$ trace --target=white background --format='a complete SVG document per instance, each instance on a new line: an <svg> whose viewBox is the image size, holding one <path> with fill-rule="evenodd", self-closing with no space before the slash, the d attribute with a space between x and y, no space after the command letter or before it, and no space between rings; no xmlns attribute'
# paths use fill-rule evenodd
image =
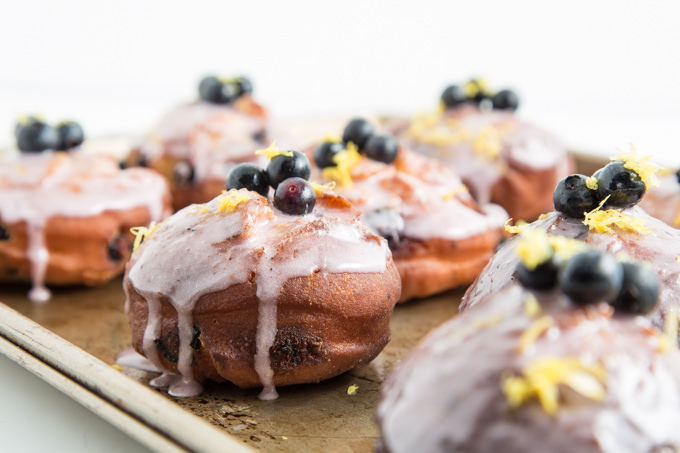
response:
<svg viewBox="0 0 680 453"><path fill-rule="evenodd" d="M653 154L662 162L680 166L680 1L576 0L361 1L357 0L288 2L284 1L68 0L0 0L0 143L10 143L14 120L19 114L41 113L50 121L73 119L81 122L90 136L145 133L171 105L194 98L199 78L208 73L250 76L255 86L255 96L277 116L287 118L367 112L404 114L433 109L444 86L482 75L495 88L513 87L521 96L520 115L556 132L572 149L609 155L633 142L641 154ZM0 438L19 439L42 429L12 415L11 408L2 403L0 411ZM16 391L21 391L29 380L15 377L0 387L3 402ZM88 421L79 416L78 422L64 428L68 438L80 439L89 428ZM25 403L45 414L51 394L46 390ZM73 450L67 441L47 441L45 451ZM74 409L66 408L50 415L66 422ZM11 373L1 362L0 373Z"/></svg>
<svg viewBox="0 0 680 453"><path fill-rule="evenodd" d="M445 85L482 75L495 88L513 87L521 95L520 115L556 132L573 149L609 154L633 142L642 154L658 153L678 164L680 111L680 1L578 0L373 1L361 0L289 2L285 1L153 0L85 1L0 0L0 133L9 140L16 115L37 112L56 122L67 117L80 121L90 136L146 132L171 105L194 98L199 77L212 72L227 76L246 74L254 80L256 97L276 115L285 117L374 111L379 113L406 114L434 108Z"/></svg>

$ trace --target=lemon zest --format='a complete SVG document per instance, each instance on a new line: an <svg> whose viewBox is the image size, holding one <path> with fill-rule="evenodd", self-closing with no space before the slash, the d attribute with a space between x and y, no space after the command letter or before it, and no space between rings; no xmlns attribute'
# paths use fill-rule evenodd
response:
<svg viewBox="0 0 680 453"><path fill-rule="evenodd" d="M490 95L491 92L485 79L481 78L472 79L467 82L463 85L463 89L467 98L471 99L475 97L479 94Z"/></svg>
<svg viewBox="0 0 680 453"><path fill-rule="evenodd" d="M599 185L598 182L597 178L595 178L591 176L588 176L585 181L586 187L592 190L597 190Z"/></svg>
<svg viewBox="0 0 680 453"><path fill-rule="evenodd" d="M658 350L662 352L671 348L677 347L678 339L678 312L676 307L670 307L664 318L664 330L660 338Z"/></svg>
<svg viewBox="0 0 680 453"><path fill-rule="evenodd" d="M217 211L227 214L234 211L241 205L245 203L251 199L251 197L244 193L238 190L231 190L227 192L223 192L218 198L217 205Z"/></svg>
<svg viewBox="0 0 680 453"><path fill-rule="evenodd" d="M549 241L546 233L540 230L525 229L520 232L520 236L516 244L515 251L523 265L529 270L533 270L538 266L548 261L553 256L553 250Z"/></svg>
<svg viewBox="0 0 680 453"><path fill-rule="evenodd" d="M611 233L615 232L611 226L614 226L623 231L629 231L644 234L651 234L651 230L645 226L645 222L642 218L633 217L623 212L614 209L606 210L600 210L598 208L585 214L585 218L582 223L587 226L593 231L601 233Z"/></svg>
<svg viewBox="0 0 680 453"><path fill-rule="evenodd" d="M564 236L558 235L548 235L549 239L548 239L556 257L561 262L565 262L575 255L586 251L588 247L585 242Z"/></svg>
<svg viewBox="0 0 680 453"><path fill-rule="evenodd" d="M550 213L544 213L540 214L537 220L543 220L549 217Z"/></svg>
<svg viewBox="0 0 680 453"><path fill-rule="evenodd" d="M529 224L524 221L520 220L514 225L510 225L510 222L514 219L510 218L505 222L505 223L504 227L506 231L512 234L519 234L529 226Z"/></svg>
<svg viewBox="0 0 680 453"><path fill-rule="evenodd" d="M140 244L156 230L157 225L153 220L148 227L140 226L130 228L130 231L135 237L133 244L133 252L136 251Z"/></svg>
<svg viewBox="0 0 680 453"><path fill-rule="evenodd" d="M638 174L638 175L645 185L647 187L660 185L656 174L663 168L655 163L650 162L652 156L641 157L637 155L637 151L632 143L630 145L631 151L627 153L622 152L616 157L611 157L610 160L621 160L624 164L624 168L631 170Z"/></svg>
<svg viewBox="0 0 680 453"><path fill-rule="evenodd" d="M255 155L265 155L267 159L271 160L279 155L283 155L287 157L293 157L293 151L283 151L278 148L274 141L265 149L255 151Z"/></svg>
<svg viewBox="0 0 680 453"><path fill-rule="evenodd" d="M492 161L496 159L502 148L500 133L495 127L489 125L481 128L477 136L472 140L472 147L475 152L488 161Z"/></svg>
<svg viewBox="0 0 680 453"><path fill-rule="evenodd" d="M351 175L351 170L361 161L361 155L359 154L357 146L353 143L349 142L344 150L339 152L333 156L333 160L337 165L333 167L327 167L323 169L322 174L325 178L335 181L342 186L351 186L353 183Z"/></svg>
<svg viewBox="0 0 680 453"><path fill-rule="evenodd" d="M462 184L441 196L443 200L448 200L452 198L461 193L464 193L469 191L469 190L466 185Z"/></svg>
<svg viewBox="0 0 680 453"><path fill-rule="evenodd" d="M524 298L524 312L527 316L532 318L540 314L541 310L540 304L534 294L530 292L526 292Z"/></svg>
<svg viewBox="0 0 680 453"><path fill-rule="evenodd" d="M541 335L554 325L554 319L548 315L544 315L533 322L522 334L519 341L518 349L521 353L530 345L534 343Z"/></svg>
<svg viewBox="0 0 680 453"><path fill-rule="evenodd" d="M323 142L326 143L340 143L342 142L342 138L340 136L336 136L328 135L324 138Z"/></svg>
<svg viewBox="0 0 680 453"><path fill-rule="evenodd" d="M535 359L526 366L523 371L523 376L504 376L500 385L510 407L515 408L534 398L538 399L544 411L549 414L554 414L559 407L559 385L564 385L584 396L595 401L602 401L606 395L606 390L603 384L607 376L606 371L602 366L585 364L577 358L561 357L546 357Z"/></svg>
<svg viewBox="0 0 680 453"><path fill-rule="evenodd" d="M470 140L470 134L466 129L462 127L458 121L454 119L447 119L444 124L439 124L442 117L443 109L435 113L420 113L413 118L408 131L409 135L421 142L425 144L440 146L445 146L451 144L457 144Z"/></svg>
<svg viewBox="0 0 680 453"><path fill-rule="evenodd" d="M336 185L335 181L331 181L325 184L319 184L314 182L310 182L311 185L314 190L316 195L318 196L322 194L327 191L332 190L334 189Z"/></svg>
<svg viewBox="0 0 680 453"><path fill-rule="evenodd" d="M347 388L347 395L354 395L356 394L359 387L357 385L353 384Z"/></svg>
<svg viewBox="0 0 680 453"><path fill-rule="evenodd" d="M492 327L498 324L502 320L502 316L498 315L490 316L475 320L473 324L475 330L488 327Z"/></svg>

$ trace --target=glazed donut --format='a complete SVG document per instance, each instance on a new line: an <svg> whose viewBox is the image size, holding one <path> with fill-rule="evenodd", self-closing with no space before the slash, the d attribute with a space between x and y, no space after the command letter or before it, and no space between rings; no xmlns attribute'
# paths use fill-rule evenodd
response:
<svg viewBox="0 0 680 453"><path fill-rule="evenodd" d="M394 147L392 160L386 162L370 157L370 151L357 152L351 140L346 144L325 141L314 150L316 164L311 179L336 183L334 190L347 199L362 212L362 220L377 233L387 238L402 279L401 301L428 296L472 282L493 255L496 246L504 236L503 227L508 215L501 207L493 204L479 205L474 201L456 173L447 165L410 151L388 136L375 136L385 139ZM321 168L323 150L339 146L340 163Z"/></svg>
<svg viewBox="0 0 680 453"><path fill-rule="evenodd" d="M201 100L178 106L166 114L160 121L132 151L126 160L128 166L145 166L156 170L166 178L170 186L175 210L193 203L208 202L223 190L227 174L234 165L244 162L264 163L263 157L254 155L254 151L265 147L268 142L269 118L267 111L252 98L252 87L241 93L238 88L232 88L234 95L229 99L217 98L203 87L206 81L215 77L206 77L202 82L200 92ZM244 78L236 78L222 85L227 87L236 86ZM221 84L220 79L213 83Z"/></svg>
<svg viewBox="0 0 680 453"><path fill-rule="evenodd" d="M659 185L650 187L644 197L640 202L639 206L643 208L649 214L676 228L680 227L680 177L677 171L671 170L663 170L659 176Z"/></svg>
<svg viewBox="0 0 680 453"><path fill-rule="evenodd" d="M426 337L385 381L376 414L381 433L377 451L381 453L417 452L492 452L522 453L532 451L559 452L630 452L677 451L680 447L680 434L676 428L680 418L680 355L674 344L675 332L661 333L645 318L612 312L611 307L604 303L582 306L556 290L530 292L517 284L490 295L485 302L448 321Z"/></svg>
<svg viewBox="0 0 680 453"><path fill-rule="evenodd" d="M400 293L400 280L386 241L370 232L358 219L358 214L347 201L316 186L314 207L301 216L285 213L265 197L247 189L232 189L204 204L185 207L145 234L144 239L127 266L124 282L127 315L131 326L133 347L164 373L152 385L169 385L171 395L188 396L200 393L203 380L229 381L243 388L262 386L261 399L276 398L275 386L318 382L367 363L379 353L390 339L389 324L391 313Z"/></svg>
<svg viewBox="0 0 680 453"><path fill-rule="evenodd" d="M142 168L121 170L114 159L101 156L79 154L76 150L69 153L46 151L39 154L12 154L0 160L0 282L33 282L29 297L32 301L47 301L51 296L45 285L69 285L74 284L97 285L104 283L122 272L131 251L133 235L128 230L134 226L160 220L170 212L170 195L165 181L154 172Z"/></svg>
<svg viewBox="0 0 680 453"><path fill-rule="evenodd" d="M680 231L651 216L636 204L642 199L647 187L651 185L656 167L633 154L628 154L609 164L589 178L582 175L572 175L559 183L555 190L555 210L540 219L519 229L523 231L543 231L551 235L577 239L596 249L614 254L623 254L637 261L648 263L658 276L661 286L658 305L648 316L657 327L663 327L665 317L671 309L677 308L680 294ZM482 302L491 294L516 283L518 259L514 251L519 236L514 236L507 241L482 272L475 283L468 288L460 306L461 312ZM621 191L625 196L614 203L618 189L604 196L598 195L598 190L587 187L587 180L592 179L591 185L600 189L608 185L601 179L627 181L630 177L630 184L637 184ZM642 180L638 175L646 175Z"/></svg>
<svg viewBox="0 0 680 453"><path fill-rule="evenodd" d="M407 121L393 124L393 131L410 149L451 164L457 171L475 199L482 204L492 202L501 205L514 220L534 220L541 214L552 209L552 190L559 181L570 173L573 165L565 147L554 136L543 130L518 119L512 110L507 108L490 110L473 98L456 103L447 98L445 90L442 103L443 107L439 112L417 115Z"/></svg>

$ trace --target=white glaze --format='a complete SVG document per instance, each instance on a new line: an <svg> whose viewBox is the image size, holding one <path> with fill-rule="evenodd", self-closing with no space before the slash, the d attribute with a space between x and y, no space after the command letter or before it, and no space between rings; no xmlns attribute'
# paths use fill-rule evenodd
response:
<svg viewBox="0 0 680 453"><path fill-rule="evenodd" d="M180 333L178 367L183 389L177 388L177 380L172 382L166 369L162 382L170 384L170 393L179 396L189 396L201 392L191 370L192 312L196 303L203 295L226 289L232 285L245 282L252 276L256 285L256 295L259 301L256 341L255 369L263 386L262 399L276 398L269 352L276 335L277 298L285 282L292 278L307 276L318 271L325 273L366 272L385 272L390 253L385 241L376 239L357 219L348 219L346 215L317 206L310 215L290 217L257 202L258 196L248 193L253 198L230 213L220 212L218 206L228 192L203 205L193 205L181 210L160 224L151 237L145 240L129 264L126 278L147 301L149 308L149 320L144 333L143 352L150 361L162 370L155 342L159 337L160 316L158 310L161 295L168 299L177 312ZM237 235L246 235L240 243L221 251L220 244Z"/></svg>
<svg viewBox="0 0 680 453"><path fill-rule="evenodd" d="M28 297L34 302L44 302L50 298L50 294L44 284L45 275L49 260L49 254L45 244L45 226L48 220L55 216L82 218L95 216L107 211L126 210L139 206L146 207L152 220L157 221L165 215L163 200L168 191L164 180L154 173L145 169L130 169L121 171L115 161L109 157L81 154L76 151L66 153L46 151L42 153L12 155L0 161L0 218L7 223L25 222L28 236L28 249L26 253L31 265L31 277L33 285Z"/></svg>
<svg viewBox="0 0 680 453"><path fill-rule="evenodd" d="M268 119L247 114L229 105L219 105L201 101L178 106L163 117L156 127L150 131L140 145L140 151L148 158L154 158L166 153L172 157L190 162L195 172L194 176L197 181L213 178L224 179L229 170L234 163L253 161L265 166L267 162L263 156L255 156L254 151L263 148L263 144L252 137L268 127Z"/></svg>

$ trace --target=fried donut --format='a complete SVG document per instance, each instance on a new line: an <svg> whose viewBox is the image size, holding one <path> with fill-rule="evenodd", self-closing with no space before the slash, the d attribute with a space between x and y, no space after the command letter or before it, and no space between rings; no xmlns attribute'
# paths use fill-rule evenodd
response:
<svg viewBox="0 0 680 453"><path fill-rule="evenodd" d="M339 165L318 169L318 161L312 179L336 183L335 190L362 211L362 220L376 232L387 238L402 279L401 301L428 296L472 282L493 255L495 248L504 235L503 226L508 216L501 207L493 204L477 205L456 173L447 165L413 152L402 146L396 148L394 160L389 163L370 158L364 153L360 155L349 146L340 155Z"/></svg>
<svg viewBox="0 0 680 453"><path fill-rule="evenodd" d="M29 297L33 301L47 301L51 296L45 285L69 285L73 284L100 285L121 273L131 252L133 235L129 231L131 227L159 220L170 213L170 198L167 184L158 174L146 169L121 170L114 159L102 156L47 151L39 154L15 154L0 160L0 282L33 282Z"/></svg>
<svg viewBox="0 0 680 453"><path fill-rule="evenodd" d="M676 428L680 418L680 353L673 345L675 333L662 334L645 318L614 312L608 304L578 305L557 290L529 292L517 284L490 295L486 301L445 323L426 337L398 367L383 385L376 413L381 435L377 451L381 453L417 452L481 452L500 451L510 453L534 451L559 452L628 452L677 451L680 447L680 434Z"/></svg>
<svg viewBox="0 0 680 453"><path fill-rule="evenodd" d="M166 178L170 186L175 210L193 203L201 203L209 201L223 190L227 174L234 165L243 162L263 163L263 157L254 155L254 151L265 147L268 142L269 118L266 109L254 100L249 91L228 102L218 104L212 100L203 99L178 106L165 115L160 121L132 151L126 160L127 166L145 166L156 170Z"/></svg>
<svg viewBox="0 0 680 453"><path fill-rule="evenodd" d="M276 398L275 386L315 382L332 377L372 360L390 339L389 324L391 313L400 293L399 276L386 241L370 232L358 219L358 213L343 199L319 188L313 210L305 215L288 215L271 205L267 198L246 189L232 189L207 203L185 207L146 234L127 267L124 282L127 315L131 326L133 347L164 373L151 385L169 385L171 395L188 396L200 393L203 380L229 381L243 388L262 386L261 399Z"/></svg>
<svg viewBox="0 0 680 453"><path fill-rule="evenodd" d="M395 123L393 131L410 149L451 164L457 171L475 199L482 204L492 202L501 205L514 220L531 220L552 209L552 190L559 181L570 173L573 164L564 145L548 132L522 121L510 110L489 110L472 103L462 103L434 113L418 115L407 121Z"/></svg>

